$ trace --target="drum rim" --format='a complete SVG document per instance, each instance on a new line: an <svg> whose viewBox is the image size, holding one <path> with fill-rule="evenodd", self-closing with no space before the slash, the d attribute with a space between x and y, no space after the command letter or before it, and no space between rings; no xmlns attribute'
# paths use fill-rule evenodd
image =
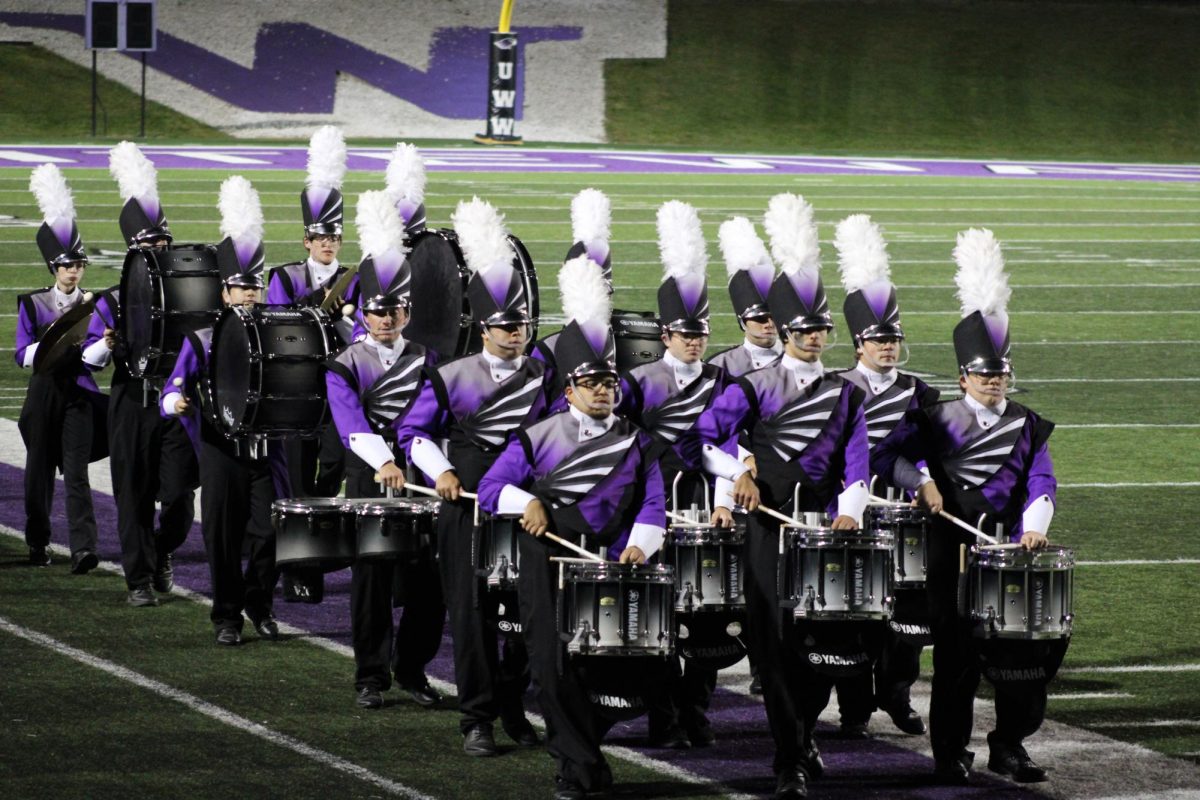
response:
<svg viewBox="0 0 1200 800"><path fill-rule="evenodd" d="M349 504L347 500L342 498L311 497L313 498L281 498L272 502L272 511L286 512L323 511L336 510L340 512L345 512Z"/></svg>
<svg viewBox="0 0 1200 800"><path fill-rule="evenodd" d="M667 564L639 564L608 562L597 562L593 563L566 563L566 580L570 581L574 578L579 581L594 582L596 573L608 573L610 577L628 581L639 581L651 583L664 582L660 579L667 578L673 585L675 571L674 566Z"/></svg>
<svg viewBox="0 0 1200 800"><path fill-rule="evenodd" d="M977 565L983 568L996 568L1031 571L1058 571L1075 568L1074 549L1059 545L1051 545L1041 550L1035 551L1005 547L1001 545L975 545L970 550L970 565Z"/></svg>
<svg viewBox="0 0 1200 800"><path fill-rule="evenodd" d="M426 514L435 515L440 505L440 501L426 498L347 498L348 510L358 515L369 516L387 516L390 512L398 510L411 510L419 512L404 516L422 516Z"/></svg>
<svg viewBox="0 0 1200 800"><path fill-rule="evenodd" d="M878 549L892 550L895 546L895 535L889 531L869 531L862 529L855 531L830 531L826 528L819 531L800 529L789 533L790 542L797 543L802 541L811 543L810 547L797 547L797 549L823 549L847 546L873 550Z"/></svg>
<svg viewBox="0 0 1200 800"><path fill-rule="evenodd" d="M669 526L667 533L666 542L671 545L698 546L709 544L716 545L720 544L739 545L744 545L746 541L746 527L723 528L682 525ZM704 540L711 534L715 534L717 538L713 540ZM681 542L680 539L697 539L695 542Z"/></svg>

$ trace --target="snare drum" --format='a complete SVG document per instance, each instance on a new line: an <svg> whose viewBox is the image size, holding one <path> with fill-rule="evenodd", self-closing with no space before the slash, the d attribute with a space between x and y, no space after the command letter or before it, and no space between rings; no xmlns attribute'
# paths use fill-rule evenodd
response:
<svg viewBox="0 0 1200 800"><path fill-rule="evenodd" d="M743 576L745 548L745 523L733 528L704 527L683 525L672 526L668 531L666 559L675 569L675 609L677 613L732 611L744 611Z"/></svg>
<svg viewBox="0 0 1200 800"><path fill-rule="evenodd" d="M867 509L866 530L885 532L891 534L895 543L894 566L894 588L923 588L926 582L927 564L927 543L929 532L929 514L925 509L906 505L872 506Z"/></svg>
<svg viewBox="0 0 1200 800"><path fill-rule="evenodd" d="M662 564L623 564L607 563L565 563L560 565L559 632L567 642L568 654L583 656L667 656L673 652L675 628L674 609L674 569Z"/></svg>
<svg viewBox="0 0 1200 800"><path fill-rule="evenodd" d="M886 620L891 615L894 540L887 532L837 531L828 528L812 529L784 526L785 552L781 560L780 605L793 609L795 619L820 620Z"/></svg>
<svg viewBox="0 0 1200 800"><path fill-rule="evenodd" d="M208 375L209 416L217 427L230 437L258 436L272 438L317 436L329 420L324 363L339 341L326 314L316 309L245 308L236 306L226 310L214 328Z"/></svg>
<svg viewBox="0 0 1200 800"><path fill-rule="evenodd" d="M355 518L356 538L356 555L361 560L386 560L412 557L430 550L435 533L436 519L440 501L432 498L378 498L353 501L351 508Z"/></svg>
<svg viewBox="0 0 1200 800"><path fill-rule="evenodd" d="M276 538L276 566L295 566L318 567L328 570L340 569L350 565L355 557L355 537L354 516L346 501L339 498L302 498L277 500L272 503L272 522Z"/></svg>
<svg viewBox="0 0 1200 800"><path fill-rule="evenodd" d="M164 380L170 374L186 334L211 325L220 316L222 283L213 246L199 244L181 244L162 249L133 249L125 256L120 283L120 311L117 328L129 372L136 378Z"/></svg>
<svg viewBox="0 0 1200 800"><path fill-rule="evenodd" d="M982 638L1003 638L1028 640L1065 638L1071 636L1073 619L1073 581L1074 553L1070 549L1052 546L1038 551L1029 551L1014 545L973 546L969 553L963 611L966 617L975 623L974 634Z"/></svg>
<svg viewBox="0 0 1200 800"><path fill-rule="evenodd" d="M520 567L519 536L523 534L515 519L490 518L484 520L473 543L473 561L477 576L484 578L487 591L516 591Z"/></svg>

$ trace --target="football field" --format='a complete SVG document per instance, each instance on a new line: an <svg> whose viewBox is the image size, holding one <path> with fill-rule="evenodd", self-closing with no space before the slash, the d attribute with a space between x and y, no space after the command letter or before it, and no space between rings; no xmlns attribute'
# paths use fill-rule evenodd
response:
<svg viewBox="0 0 1200 800"><path fill-rule="evenodd" d="M558 328L557 268L571 241L569 199L588 185L606 191L613 204L612 254L618 308L652 310L660 273L654 221L660 203L679 198L698 207L709 244L713 351L741 340L728 303L716 232L723 219L744 214L758 225L773 193L795 191L814 204L821 231L825 283L839 327L842 296L832 242L833 226L848 214L867 213L884 228L911 356L906 368L945 392L957 386L950 330L959 318L951 253L957 232L973 226L992 228L1003 245L1013 294L1009 307L1018 399L1057 424L1050 443L1060 487L1050 541L1076 549L1075 635L1049 701L1052 734L1031 739L1030 754L1053 769L1051 781L1030 791L987 776L980 757L980 787L954 791L923 787L928 742L897 736L883 714L873 719L874 742L850 744L819 736L831 770L813 786L813 797L1089 797L1200 790L1200 382L1200 181L800 174L639 174L430 171L426 203L430 226L447 226L456 201L477 195L496 204L533 256L542 284L543 333ZM222 796L512 798L549 796L553 765L541 751L514 751L492 760L461 757L452 698L442 711L426 712L393 691L383 712L362 712L353 705L346 575L330 576L330 597L322 607L279 607L292 632L282 643L249 642L236 650L213 647L203 597L208 585L197 527L180 558L180 593L156 609L128 609L119 569L71 577L61 556L47 571L23 567L21 487L22 446L16 427L28 377L12 361L17 295L51 283L33 240L41 217L28 190L29 167L0 169L0 521L0 661L0 776L6 797ZM769 793L770 741L758 699L745 695L744 664L724 679L713 714L718 741L710 750L679 754L641 748L644 720L615 728L612 760L621 797L712 797ZM82 285L95 292L117 283L124 248L116 222L121 205L114 182L104 169L66 169L91 261ZM159 192L177 244L220 240L216 197L230 168L159 170ZM258 170L246 174L260 192L265 213L267 266L300 259L302 171ZM358 260L353 203L360 191L383 188L380 170L348 173L344 264ZM120 564L105 463L95 468L103 559ZM823 363L830 368L852 365L850 339L842 326ZM432 672L447 681L448 639Z"/></svg>

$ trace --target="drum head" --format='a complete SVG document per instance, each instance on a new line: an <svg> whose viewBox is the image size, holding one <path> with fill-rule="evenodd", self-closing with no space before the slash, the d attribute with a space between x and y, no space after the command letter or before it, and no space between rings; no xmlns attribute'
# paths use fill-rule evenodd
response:
<svg viewBox="0 0 1200 800"><path fill-rule="evenodd" d="M665 350L665 346L661 339L661 329L655 312L642 312L615 310L612 316L612 325L616 347L616 359L618 369L622 374L639 365L660 360Z"/></svg>
<svg viewBox="0 0 1200 800"><path fill-rule="evenodd" d="M251 390L251 346L248 327L252 320L249 312L240 307L233 307L226 311L215 327L211 350L209 376L212 383L213 415L218 426L231 433L236 431L244 420Z"/></svg>
<svg viewBox="0 0 1200 800"><path fill-rule="evenodd" d="M506 237L516 254L513 266L522 277L528 304L529 315L532 321L529 333L527 352L531 352L536 341L539 327L540 307L539 286L534 263L526 247L515 235L510 234Z"/></svg>
<svg viewBox="0 0 1200 800"><path fill-rule="evenodd" d="M464 355L471 331L465 289L468 276L467 267L452 231L426 231L413 237L410 241L411 251L407 257L412 272L410 321L403 331L405 337L435 351L443 360Z"/></svg>

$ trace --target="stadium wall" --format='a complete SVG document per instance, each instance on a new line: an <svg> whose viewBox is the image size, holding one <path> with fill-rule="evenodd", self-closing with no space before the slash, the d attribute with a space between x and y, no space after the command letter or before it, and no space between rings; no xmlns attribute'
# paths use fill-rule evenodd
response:
<svg viewBox="0 0 1200 800"><path fill-rule="evenodd" d="M350 136L378 138L468 138L483 130L487 99L487 34L496 27L501 6L500 0L278 0L274 2L230 2L226 0L158 0L158 50L148 55L147 97L239 138L306 137L317 124L336 123ZM528 139L575 142L602 141L605 128L604 60L619 58L663 59L666 52L666 0L517 0L513 21L522 43L517 92L517 132ZM0 0L0 40L28 40L88 68L92 54L84 48L84 0ZM141 78L139 58L115 53L99 53L98 70L107 77L138 92Z"/></svg>

